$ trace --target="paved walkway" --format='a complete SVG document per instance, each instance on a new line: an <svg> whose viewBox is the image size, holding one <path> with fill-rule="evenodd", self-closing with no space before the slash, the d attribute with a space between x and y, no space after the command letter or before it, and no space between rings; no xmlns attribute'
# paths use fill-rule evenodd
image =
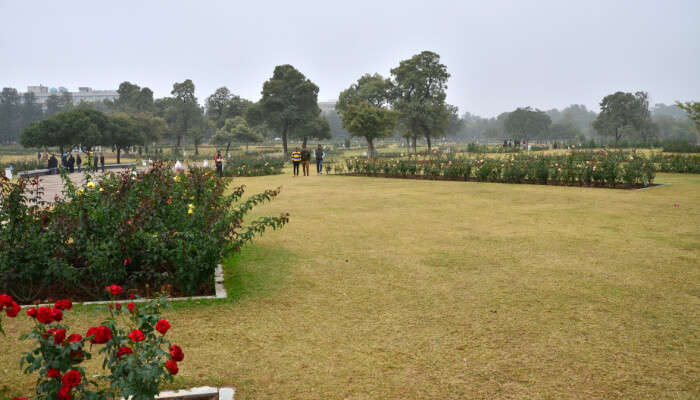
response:
<svg viewBox="0 0 700 400"><path fill-rule="evenodd" d="M42 199L49 202L53 202L56 195L60 198L62 197L61 193L63 188L63 182L59 174L50 175L40 176L40 184L44 190L44 193ZM76 186L81 185L85 182L85 174L82 172L75 172L67 175ZM105 172L106 173L123 171L125 169L112 169ZM98 172L93 175L96 176L101 176L103 172Z"/></svg>

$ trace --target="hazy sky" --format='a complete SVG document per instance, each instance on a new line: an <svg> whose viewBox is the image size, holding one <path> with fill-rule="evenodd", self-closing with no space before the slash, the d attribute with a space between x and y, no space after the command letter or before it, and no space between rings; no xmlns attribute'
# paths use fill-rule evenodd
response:
<svg viewBox="0 0 700 400"><path fill-rule="evenodd" d="M544 109L581 103L597 111L600 98L615 91L647 90L653 102L671 103L676 100L700 100L700 0L623 1L619 0L443 1L439 0L271 1L58 1L0 0L0 85L26 90L27 85L43 84L52 87L114 89L124 80L152 88L157 97L169 95L174 81L193 79L200 102L221 85L244 97L257 101L264 81L270 77L276 64L292 64L320 87L319 100L332 99L363 74L377 72L386 76L399 61L427 49L439 53L452 76L448 83L448 102L483 117L529 105Z"/></svg>

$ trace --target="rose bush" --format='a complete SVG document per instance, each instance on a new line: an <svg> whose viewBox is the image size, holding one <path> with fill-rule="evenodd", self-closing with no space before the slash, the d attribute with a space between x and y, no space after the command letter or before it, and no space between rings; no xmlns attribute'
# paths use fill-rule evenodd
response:
<svg viewBox="0 0 700 400"><path fill-rule="evenodd" d="M224 167L224 176L260 176L281 174L284 166L284 159L277 157L251 156L245 156L241 157L235 157L225 160Z"/></svg>
<svg viewBox="0 0 700 400"><path fill-rule="evenodd" d="M152 399L158 394L163 383L170 382L180 369L178 363L183 361L184 353L179 346L168 341L166 335L171 326L169 322L161 316L162 310L169 307L165 298L159 296L137 308L123 309L117 306L117 296L123 292L118 285L111 285L105 289L110 295L110 304L105 308L108 317L98 325L88 329L84 336L78 333L68 334L70 327L62 321L62 312L72 309L70 300L59 300L52 306L27 308L26 315L34 320L35 324L31 332L20 337L25 340L32 340L37 346L22 357L20 365L24 372L37 374L36 394L38 399L57 399L70 400L74 398L104 400L123 397L138 400ZM88 373L82 362L92 358L95 351L103 357L102 374ZM13 301L8 295L0 295L3 304L9 301L14 310ZM61 318L55 319L56 312L60 312ZM39 316L54 314L48 319Z"/></svg>
<svg viewBox="0 0 700 400"><path fill-rule="evenodd" d="M215 266L226 253L236 250L266 229L282 227L288 220L287 215L260 218L244 225L243 218L256 205L271 200L279 194L279 190L269 190L242 201L244 186L234 188L229 195L224 192L230 180L217 178L215 171L197 168L179 173L157 162L150 170L107 174L97 178L88 174L85 185L77 187L64 175L63 197L49 206L41 201L41 189L36 179L12 182L0 177L0 221L5 221L0 226L0 290L25 303L49 297L71 297L77 300L103 300L107 293L101 289L113 282L146 295L151 288L171 284L175 293L185 295L213 293Z"/></svg>

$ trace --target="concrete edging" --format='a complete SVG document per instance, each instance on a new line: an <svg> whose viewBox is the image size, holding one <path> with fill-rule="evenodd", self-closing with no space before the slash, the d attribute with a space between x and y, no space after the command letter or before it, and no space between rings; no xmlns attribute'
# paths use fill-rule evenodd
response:
<svg viewBox="0 0 700 400"><path fill-rule="evenodd" d="M204 296L176 297L168 298L169 301L182 301L206 299L222 299L227 298L227 292L224 285L223 267L219 263L215 270L215 295ZM111 301L90 301L86 302L75 302L74 305L102 305L111 303ZM139 303L144 303L152 300L150 299L138 299L126 300L127 299L115 301L118 303L126 303L130 302ZM20 306L24 308L36 306L31 304ZM52 304L39 304L38 306L52 306Z"/></svg>
<svg viewBox="0 0 700 400"><path fill-rule="evenodd" d="M155 399L164 400L173 400L208 399L216 396L220 400L233 400L235 395L235 388L225 387L219 388L206 386L204 387L196 387L191 389L174 391L165 391L156 396Z"/></svg>

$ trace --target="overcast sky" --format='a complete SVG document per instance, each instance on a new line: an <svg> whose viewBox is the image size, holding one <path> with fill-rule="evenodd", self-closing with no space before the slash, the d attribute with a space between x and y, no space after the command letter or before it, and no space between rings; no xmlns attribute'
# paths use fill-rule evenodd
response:
<svg viewBox="0 0 700 400"><path fill-rule="evenodd" d="M525 105L546 109L580 103L596 110L602 97L616 91L648 91L653 102L671 103L677 100L700 100L700 0L618 0L444 1L440 0L268 1L60 1L0 0L0 85L26 90L27 85L63 86L75 91L79 85L98 89L115 89L124 80L151 88L159 98L170 94L173 82L193 79L200 103L218 87L225 86L242 97L259 100L262 83L270 77L276 64L292 64L320 87L319 100L337 99L339 93L363 74L377 72L386 76L400 61L427 49L439 53L451 74L447 100L464 111L488 117Z"/></svg>

